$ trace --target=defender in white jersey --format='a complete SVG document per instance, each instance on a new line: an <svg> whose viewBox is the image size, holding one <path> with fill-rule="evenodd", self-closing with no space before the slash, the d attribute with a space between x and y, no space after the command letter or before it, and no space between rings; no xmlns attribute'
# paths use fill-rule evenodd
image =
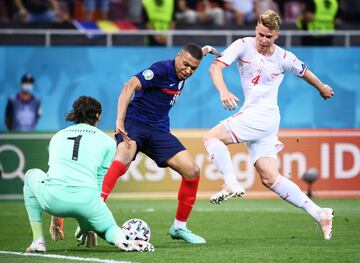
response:
<svg viewBox="0 0 360 263"><path fill-rule="evenodd" d="M285 200L293 205L303 209L318 223L325 239L330 239L332 235L332 228L333 210L329 208L322 208L318 206L304 194L296 184L279 174L277 166L277 153L284 147L277 137L280 121L280 115L277 103L278 90L286 71L304 79L319 91L321 97L328 99L333 97L334 92L331 87L323 83L292 53L281 48L274 44L279 35L280 19L279 15L273 11L269 10L259 17L256 28L256 36L239 39L232 43L211 65L210 74L213 82L220 94L221 100L224 108L230 110L236 109L239 99L228 90L221 71L227 66L237 61L238 68L245 99L244 104L237 113L222 122L207 132L203 137L205 146L213 161L224 178L225 183L222 190L211 197L210 201L216 205L232 197L242 197L245 193L244 189L238 182L235 175L229 151L226 144L245 143L248 149L251 160L264 185Z"/></svg>
<svg viewBox="0 0 360 263"><path fill-rule="evenodd" d="M82 234L92 231L108 242L125 251L154 251L153 247L149 242L127 241L121 228L117 225L111 212L101 198L98 184L102 183L105 174L113 159L116 149L115 141L103 132L95 127L99 122L101 111L101 104L93 97L81 96L74 102L72 111L66 115L66 120L77 123L58 132L51 138L49 149L49 169L47 173L39 169L29 169L25 175L23 192L26 207L33 234L33 241L26 251L31 252L45 252L46 249L42 226L42 216L43 210L56 217L73 217L78 221Z"/></svg>

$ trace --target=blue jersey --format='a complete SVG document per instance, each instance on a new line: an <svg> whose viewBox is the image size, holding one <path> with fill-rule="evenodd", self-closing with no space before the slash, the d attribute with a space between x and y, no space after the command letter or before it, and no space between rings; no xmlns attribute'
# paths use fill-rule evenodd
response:
<svg viewBox="0 0 360 263"><path fill-rule="evenodd" d="M172 107L181 93L184 86L184 81L178 80L175 69L175 60L168 60L164 61L160 61L155 63L149 68L135 75L141 83L142 89L136 91L134 97L127 108L126 119L133 119L140 121L157 129L165 130L169 130L169 112Z"/></svg>

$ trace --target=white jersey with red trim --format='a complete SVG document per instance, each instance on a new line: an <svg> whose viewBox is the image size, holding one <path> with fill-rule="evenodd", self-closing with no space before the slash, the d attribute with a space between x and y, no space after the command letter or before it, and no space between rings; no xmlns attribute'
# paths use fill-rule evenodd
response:
<svg viewBox="0 0 360 263"><path fill-rule="evenodd" d="M255 47L255 37L246 37L235 41L227 48L217 60L228 66L236 60L241 79L241 82L244 93L245 101L240 111L249 110L257 112L279 111L277 101L278 89L284 77L284 72L290 72L298 76L303 76L307 68L305 64L301 61L292 53L276 45L276 47L273 55L269 56L265 56L259 53Z"/></svg>

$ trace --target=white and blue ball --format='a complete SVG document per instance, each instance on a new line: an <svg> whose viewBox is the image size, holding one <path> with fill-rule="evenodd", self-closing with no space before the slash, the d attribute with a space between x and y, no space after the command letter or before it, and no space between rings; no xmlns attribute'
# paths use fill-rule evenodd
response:
<svg viewBox="0 0 360 263"><path fill-rule="evenodd" d="M121 227L124 233L127 240L140 240L144 241L149 242L151 236L151 232L150 227L144 220L136 218L132 218L134 219L130 219L124 223Z"/></svg>

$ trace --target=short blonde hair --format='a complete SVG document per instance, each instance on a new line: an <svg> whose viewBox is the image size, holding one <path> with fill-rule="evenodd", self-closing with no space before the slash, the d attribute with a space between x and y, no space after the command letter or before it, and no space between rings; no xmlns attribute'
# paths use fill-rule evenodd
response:
<svg viewBox="0 0 360 263"><path fill-rule="evenodd" d="M257 24L261 24L268 28L268 29L273 30L279 31L281 22L280 16L275 12L272 10L266 10L259 18Z"/></svg>

